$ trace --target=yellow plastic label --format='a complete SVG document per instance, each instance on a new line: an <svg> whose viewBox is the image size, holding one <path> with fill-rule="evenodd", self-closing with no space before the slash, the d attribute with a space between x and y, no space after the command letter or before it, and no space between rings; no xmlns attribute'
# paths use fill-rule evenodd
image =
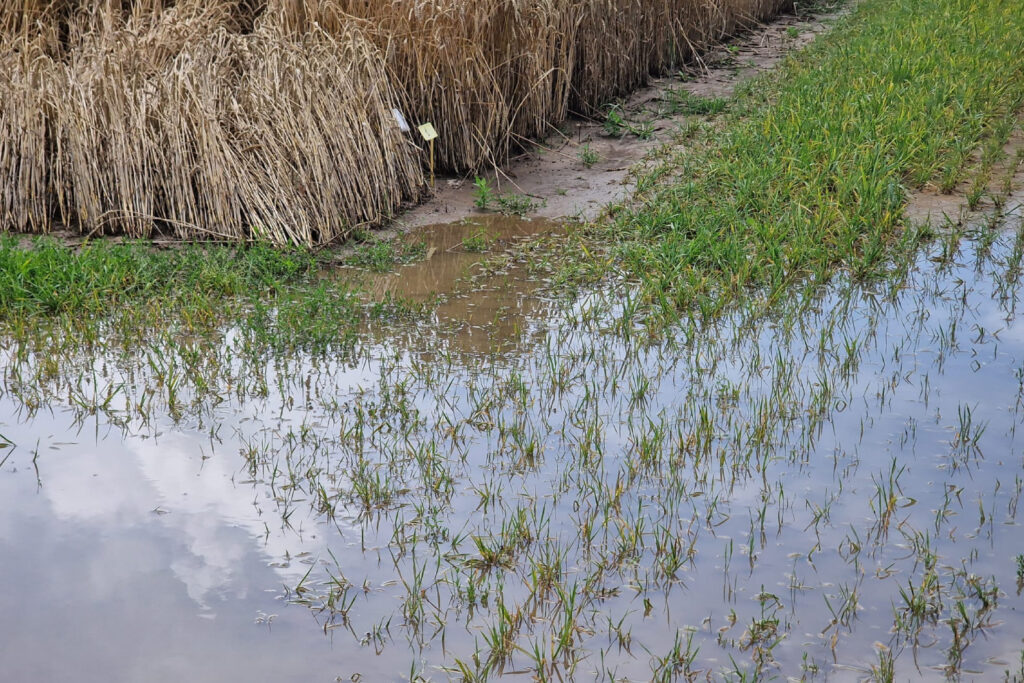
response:
<svg viewBox="0 0 1024 683"><path fill-rule="evenodd" d="M431 123L426 123L419 126L418 129L421 135L425 141L430 141L439 137L437 132Z"/></svg>

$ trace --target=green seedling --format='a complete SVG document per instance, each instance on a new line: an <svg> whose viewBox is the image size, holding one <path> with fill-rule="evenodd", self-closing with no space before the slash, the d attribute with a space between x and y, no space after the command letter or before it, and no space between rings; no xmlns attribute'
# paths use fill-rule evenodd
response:
<svg viewBox="0 0 1024 683"><path fill-rule="evenodd" d="M462 243L463 248L468 252L477 253L482 253L487 251L490 247L492 240L483 228L478 228L469 235L463 238Z"/></svg>
<svg viewBox="0 0 1024 683"><path fill-rule="evenodd" d="M587 169L591 167L600 160L600 156L592 147L589 143L582 145L579 152L580 160Z"/></svg>
<svg viewBox="0 0 1024 683"><path fill-rule="evenodd" d="M496 198L494 192L486 178L480 177L474 178L474 203L477 208L481 210L488 210Z"/></svg>

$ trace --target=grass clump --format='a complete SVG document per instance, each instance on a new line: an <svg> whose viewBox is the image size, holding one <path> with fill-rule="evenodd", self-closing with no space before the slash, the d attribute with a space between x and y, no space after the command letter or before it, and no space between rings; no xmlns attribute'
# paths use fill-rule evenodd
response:
<svg viewBox="0 0 1024 683"><path fill-rule="evenodd" d="M683 89L676 89L665 92L668 114L705 115L709 116L721 113L727 108L727 100L723 98L707 97L693 94Z"/></svg>
<svg viewBox="0 0 1024 683"><path fill-rule="evenodd" d="M829 38L814 45L771 78L748 88L737 113L697 150L687 149L639 179L636 203L618 212L604 233L614 241L620 267L636 276L645 298L671 320L696 306L705 314L717 311L739 293L760 286L775 296L796 279L826 280L836 267L845 267L860 277L880 273L903 235L912 242L916 233L904 231L903 209L908 189L962 179L970 153L989 138L1009 135L1006 124L1024 104L1024 57L1019 38L1024 32L1024 14L1000 0L925 0L919 2L867 0Z"/></svg>
<svg viewBox="0 0 1024 683"><path fill-rule="evenodd" d="M367 244L358 245L353 255L347 261L349 265L365 268L374 272L386 272L398 265L421 259L426 253L426 244L421 240L415 241L395 239L374 240Z"/></svg>
<svg viewBox="0 0 1024 683"><path fill-rule="evenodd" d="M465 251L472 253L483 253L489 250L492 240L486 231L482 228L478 228L462 239L462 245Z"/></svg>
<svg viewBox="0 0 1024 683"><path fill-rule="evenodd" d="M92 241L75 248L43 235L26 246L10 235L0 237L0 330L20 346L57 353L96 347L174 348L184 338L219 344L227 330L236 330L236 340L249 356L266 360L262 353L304 350L315 352L351 347L361 326L369 319L390 319L407 316L413 312L404 303L388 299L368 306L358 292L341 283L318 277L323 264L313 251L298 248L282 249L263 244L234 246L210 244L186 244L174 249L159 249L147 241Z"/></svg>
<svg viewBox="0 0 1024 683"><path fill-rule="evenodd" d="M543 206L543 202L524 195L513 193L506 193L498 194L486 179L481 177L476 177L474 181L474 204L479 210L484 211L495 209L502 214L512 216L523 216Z"/></svg>
<svg viewBox="0 0 1024 683"><path fill-rule="evenodd" d="M580 148L579 156L581 161L586 168L590 168L600 160L600 155L597 151L593 149L591 145L587 143Z"/></svg>
<svg viewBox="0 0 1024 683"><path fill-rule="evenodd" d="M654 134L654 124L649 121L642 121L634 122L627 119L621 105L612 104L607 107L603 124L604 133L611 137L622 138L629 133L642 140L649 140Z"/></svg>
<svg viewBox="0 0 1024 683"><path fill-rule="evenodd" d="M544 203L528 196L515 193L506 193L496 198L498 209L504 215L524 217L542 207Z"/></svg>

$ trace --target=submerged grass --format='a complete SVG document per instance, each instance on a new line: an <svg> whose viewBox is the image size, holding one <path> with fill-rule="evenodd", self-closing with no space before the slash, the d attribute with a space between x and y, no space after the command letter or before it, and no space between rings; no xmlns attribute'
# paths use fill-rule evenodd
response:
<svg viewBox="0 0 1024 683"><path fill-rule="evenodd" d="M639 195L596 232L600 240L612 242L617 265L635 279L645 298L668 321L694 313L711 315L751 288L764 288L769 298L779 296L795 281L822 282L840 267L862 277L882 273L897 247L915 245L923 233L904 223L903 208L909 190L929 186L947 190L966 178L972 153L982 145L998 148L1008 137L1024 100L1024 17L1016 3L999 0L926 0L919 2L866 0L830 34L774 74L750 83L739 98L737 112L714 128L705 141L682 149L638 178Z"/></svg>
<svg viewBox="0 0 1024 683"><path fill-rule="evenodd" d="M225 472L223 498L253 504L257 564L265 568L267 551L285 567L289 601L311 608L319 621L308 633L315 648L325 631L364 677L369 658L386 679L411 658L414 669L485 681L525 671L539 680L694 680L727 675L752 681L855 666L907 676L936 670L993 673L1019 649L1020 598L1007 589L1019 582L1021 562L1005 551L1016 537L1021 448L1012 435L1024 409L1017 306L1023 238L993 223L991 244L954 239L931 244L899 288L838 278L812 306L778 306L769 320L753 305L690 333L652 343L646 335L601 333L628 315L633 302L616 296L537 314L556 320L523 354L461 354L432 324L392 330L353 359L293 353L258 356L249 372L235 371L237 345L159 344L134 357L115 351L78 358L51 376L46 357L10 358L0 387L10 412L39 416L34 424L4 423L2 432L14 443L28 443L27 434L71 432L49 428L53 405L72 405L59 419L126 425L124 440L166 429L193 435L216 474ZM322 301L310 294L285 317L263 308L262 319L282 333L318 322ZM43 449L41 483L56 477L60 455ZM31 472L29 454L6 448L20 472ZM162 420L167 411L189 421L172 427ZM24 500L40 499L34 478ZM187 456L168 448L168 463ZM219 512L202 507L203 524Z"/></svg>
<svg viewBox="0 0 1024 683"><path fill-rule="evenodd" d="M370 270L374 272L388 272L400 264L407 263L423 258L426 252L425 242L419 241L411 241L399 239L375 239L356 246L352 255L347 260L348 264Z"/></svg>

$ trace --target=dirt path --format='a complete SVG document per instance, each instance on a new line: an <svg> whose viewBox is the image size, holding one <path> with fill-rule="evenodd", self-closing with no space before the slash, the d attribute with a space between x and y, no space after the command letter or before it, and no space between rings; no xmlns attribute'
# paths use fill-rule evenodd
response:
<svg viewBox="0 0 1024 683"><path fill-rule="evenodd" d="M627 123L644 128L646 140L630 132L620 137L607 134L604 121L572 119L548 138L513 159L506 169L482 174L497 193L512 193L529 197L537 205L529 215L547 218L575 217L586 220L595 219L607 205L626 197L632 190L630 170L669 140L673 132L686 124L687 114L672 114L671 102L684 90L700 97L729 98L739 83L777 66L789 52L809 45L844 12L808 18L784 14L771 23L751 31L709 53L677 77L658 78L628 98L619 111ZM438 177L434 198L399 217L387 231L400 232L420 226L457 221L480 214L474 203L474 178ZM583 162L585 150L594 155L589 166Z"/></svg>

